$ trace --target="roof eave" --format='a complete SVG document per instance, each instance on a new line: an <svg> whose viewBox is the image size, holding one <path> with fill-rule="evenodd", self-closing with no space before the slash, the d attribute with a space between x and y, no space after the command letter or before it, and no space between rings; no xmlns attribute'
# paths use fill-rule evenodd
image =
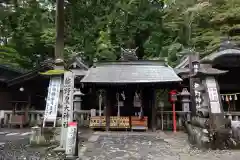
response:
<svg viewBox="0 0 240 160"><path fill-rule="evenodd" d="M18 84L26 80L29 80L34 78L38 76L39 74L39 72L48 70L49 69L53 69L53 66L47 65L43 65L45 66L42 66L34 70L28 72L13 79L7 81L8 86L12 86L13 85Z"/></svg>
<svg viewBox="0 0 240 160"><path fill-rule="evenodd" d="M168 83L178 83L184 81L182 79L178 81L159 81L145 82L96 82L90 81L92 82L86 81L81 81L81 83L88 84L153 84Z"/></svg>

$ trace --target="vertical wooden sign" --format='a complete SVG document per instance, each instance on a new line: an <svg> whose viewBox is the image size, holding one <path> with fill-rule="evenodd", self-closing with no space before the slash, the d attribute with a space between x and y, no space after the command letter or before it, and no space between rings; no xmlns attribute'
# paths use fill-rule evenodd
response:
<svg viewBox="0 0 240 160"><path fill-rule="evenodd" d="M66 139L67 133L68 123L72 121L73 119L73 100L74 82L74 74L71 72L66 72L64 73L63 90L63 98L62 117L61 137L61 145L64 149L66 144Z"/></svg>

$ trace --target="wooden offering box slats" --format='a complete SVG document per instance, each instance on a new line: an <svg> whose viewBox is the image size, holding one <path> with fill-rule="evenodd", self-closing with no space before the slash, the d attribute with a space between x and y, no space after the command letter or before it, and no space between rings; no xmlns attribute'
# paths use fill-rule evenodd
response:
<svg viewBox="0 0 240 160"><path fill-rule="evenodd" d="M130 128L130 122L129 117L119 116L121 117L115 116L111 116L110 119L110 128L114 128L125 129ZM90 128L102 128L106 127L106 117L104 116L94 116L90 118Z"/></svg>
<svg viewBox="0 0 240 160"><path fill-rule="evenodd" d="M145 117L147 116L141 118L138 116L132 116L131 119L131 129L134 130L147 130L148 128L148 117Z"/></svg>

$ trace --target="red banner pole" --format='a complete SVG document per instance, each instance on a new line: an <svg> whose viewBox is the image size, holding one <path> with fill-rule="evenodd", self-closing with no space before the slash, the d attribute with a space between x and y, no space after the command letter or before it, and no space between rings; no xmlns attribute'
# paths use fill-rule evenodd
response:
<svg viewBox="0 0 240 160"><path fill-rule="evenodd" d="M175 102L172 103L173 113L173 132L175 133L177 129L176 122L176 117L175 106Z"/></svg>

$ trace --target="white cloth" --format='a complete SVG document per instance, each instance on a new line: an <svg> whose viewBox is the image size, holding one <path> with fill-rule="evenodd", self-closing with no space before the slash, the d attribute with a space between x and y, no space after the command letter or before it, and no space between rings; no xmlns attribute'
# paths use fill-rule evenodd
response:
<svg viewBox="0 0 240 160"><path fill-rule="evenodd" d="M0 110L0 119L4 118L4 110Z"/></svg>

